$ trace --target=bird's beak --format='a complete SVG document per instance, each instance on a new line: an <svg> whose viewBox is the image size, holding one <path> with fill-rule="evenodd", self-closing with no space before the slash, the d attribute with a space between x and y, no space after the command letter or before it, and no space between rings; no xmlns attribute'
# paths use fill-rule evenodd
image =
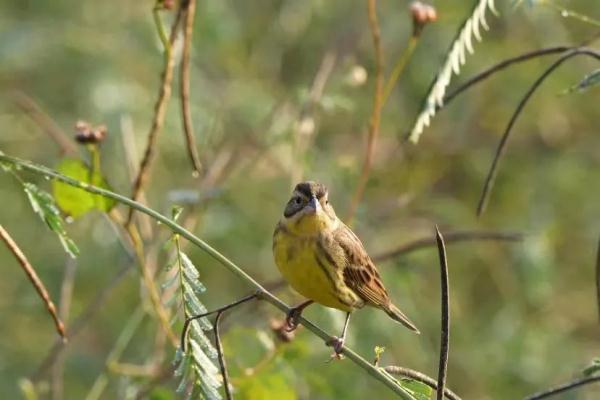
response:
<svg viewBox="0 0 600 400"><path fill-rule="evenodd" d="M317 197L312 197L306 207L309 214L317 214L321 207L320 203L319 202L316 198Z"/></svg>

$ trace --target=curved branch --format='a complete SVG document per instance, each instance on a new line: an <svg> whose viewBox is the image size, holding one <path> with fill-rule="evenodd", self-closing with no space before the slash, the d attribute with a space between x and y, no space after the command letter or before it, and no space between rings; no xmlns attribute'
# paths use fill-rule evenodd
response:
<svg viewBox="0 0 600 400"><path fill-rule="evenodd" d="M523 241L523 234L519 232L474 231L455 231L446 233L444 236L446 244L468 241ZM436 245L436 239L428 236L401 245L395 249L387 251L372 257L373 261L380 262L414 251L424 248L431 247Z"/></svg>
<svg viewBox="0 0 600 400"><path fill-rule="evenodd" d="M436 380L418 371L413 370L408 368L396 366L388 366L383 369L390 374L404 376L414 380L425 384L433 389L437 391L438 387L438 384ZM453 400L462 400L459 396L449 389L445 388L444 390L444 394L448 399Z"/></svg>
<svg viewBox="0 0 600 400"><path fill-rule="evenodd" d="M182 236L202 250L247 284L251 286L260 293L259 297L285 313L290 312L290 307L277 297L267 290L241 268L208 244L169 218L127 197L108 190L81 182L61 174L49 168L0 153L0 162L20 168L67 184L74 187L82 189L90 193L112 199L147 215L167 227L173 232ZM343 346L343 354L356 365L361 368L370 375L384 384L401 398L408 400L413 400L411 395L391 377L380 368L373 365L348 347ZM298 322L326 343L334 338L318 326L301 316Z"/></svg>
<svg viewBox="0 0 600 400"><path fill-rule="evenodd" d="M0 227L0 237L5 243L9 250L15 257L43 301L55 324L56 330L61 337L64 344L67 340L65 327L58 314L55 306L45 286L37 274L35 270L17 244L1 224Z"/></svg>
<svg viewBox="0 0 600 400"><path fill-rule="evenodd" d="M525 398L525 400L538 400L550 397L585 385L594 383L600 381L600 376L594 376L590 377L583 378L570 382L560 385L542 392L536 393Z"/></svg>
<svg viewBox="0 0 600 400"><path fill-rule="evenodd" d="M504 60L475 75L457 87L444 97L443 104L438 110L445 108L454 98L471 87L488 78L492 75L514 64L516 64L533 59L534 58L561 53L575 48L571 46L556 46L532 51Z"/></svg>
<svg viewBox="0 0 600 400"><path fill-rule="evenodd" d="M437 245L438 249L440 265L441 285L441 338L438 374L438 382L439 388L437 391L437 400L443 400L447 370L449 347L450 323L449 298L449 283L447 259L444 239L437 226L435 228Z"/></svg>
<svg viewBox="0 0 600 400"><path fill-rule="evenodd" d="M533 94L537 89L551 73L563 63L569 59L578 55L586 55L600 61L600 53L592 49L584 48L578 48L570 51L565 54L557 60L541 74L529 89L519 103L506 128L496 151L492 164L487 176L478 205L477 212L477 216L480 216L485 210L496 176L499 163L506 149L507 142L513 127L518 117Z"/></svg>

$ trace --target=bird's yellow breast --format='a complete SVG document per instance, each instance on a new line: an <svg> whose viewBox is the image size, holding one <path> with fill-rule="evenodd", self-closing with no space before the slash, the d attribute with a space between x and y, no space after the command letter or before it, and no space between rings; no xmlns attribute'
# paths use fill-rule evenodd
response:
<svg viewBox="0 0 600 400"><path fill-rule="evenodd" d="M339 300L340 296L336 288L336 284L341 278L336 270L317 256L317 237L299 237L279 228L274 234L273 249L275 261L284 278L298 293L322 305L346 311L351 311L351 307Z"/></svg>

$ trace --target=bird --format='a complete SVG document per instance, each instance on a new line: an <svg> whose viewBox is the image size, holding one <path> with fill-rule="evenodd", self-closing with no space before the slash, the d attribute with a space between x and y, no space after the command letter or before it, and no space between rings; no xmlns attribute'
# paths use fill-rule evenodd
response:
<svg viewBox="0 0 600 400"><path fill-rule="evenodd" d="M329 201L329 193L326 185L313 181L304 181L296 185L290 199L285 206L282 216L275 228L273 236L273 252L275 263L286 282L297 292L308 299L289 311L286 318L286 330L291 331L297 327L302 311L311 304L316 303L346 312L346 319L340 337L334 336L327 344L333 347L335 356L340 357L342 353L351 313L368 305L383 310L395 321L400 323L415 333L419 333L418 329L400 309L393 304L383 284L379 273L360 240L352 230L337 217L333 207Z"/></svg>

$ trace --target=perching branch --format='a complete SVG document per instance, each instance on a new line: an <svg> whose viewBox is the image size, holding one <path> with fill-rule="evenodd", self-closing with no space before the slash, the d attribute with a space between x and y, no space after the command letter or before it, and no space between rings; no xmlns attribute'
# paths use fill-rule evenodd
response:
<svg viewBox="0 0 600 400"><path fill-rule="evenodd" d="M196 8L196 0L187 0L188 2L185 12L184 25L183 30L184 34L183 39L183 49L180 70L180 95L184 134L189 158L196 173L199 174L203 168L198 155L193 127L190 106L190 57L192 42L193 26Z"/></svg>
<svg viewBox="0 0 600 400"><path fill-rule="evenodd" d="M449 346L450 324L449 297L449 284L447 260L444 239L437 226L435 226L438 250L440 263L441 283L441 338L440 353L438 375L438 379L437 400L443 400L447 370Z"/></svg>
<svg viewBox="0 0 600 400"><path fill-rule="evenodd" d="M387 372L393 375L397 375L404 376L427 385L433 389L437 391L438 389L438 384L436 380L422 373L408 368L396 366L388 366L383 369ZM444 390L444 394L448 399L453 400L461 400L461 398L452 391L446 388Z"/></svg>
<svg viewBox="0 0 600 400"><path fill-rule="evenodd" d="M21 266L34 287L45 304L47 309L54 321L58 333L61 337L63 342L67 342L67 338L64 325L57 313L56 307L51 299L49 294L43 283L38 276L32 265L31 265L22 251L1 224L0 226L0 237L5 243L10 252L13 254Z"/></svg>
<svg viewBox="0 0 600 400"><path fill-rule="evenodd" d="M369 176L375 150L376 141L379 134L381 114L382 107L384 102L384 75L384 63L380 29L377 16L376 4L376 0L368 0L368 15L369 25L372 37L375 56L375 87L372 112L369 124L368 135L368 141L362 171L354 194L350 205L348 215L346 219L347 223L351 222L358 206L364 193Z"/></svg>
<svg viewBox="0 0 600 400"><path fill-rule="evenodd" d="M171 86L175 61L173 47L177 38L184 8L180 7L172 26L168 43L165 47L165 64L158 96L154 109L154 115L152 121L145 152L138 172L133 185L133 189L131 198L135 201L139 198L149 178L151 165L154 159L157 140L165 120L167 105L171 95ZM127 225L131 225L133 214L133 209L130 210L127 220ZM158 31L161 32L161 23L158 19ZM161 40L164 40L161 35ZM155 9L155 16L157 11Z"/></svg>
<svg viewBox="0 0 600 400"><path fill-rule="evenodd" d="M99 195L109 198L143 213L148 215L158 222L185 238L198 247L258 292L261 298L285 313L290 312L290 307L277 297L267 290L241 268L205 242L169 218L125 196L70 178L51 169L31 162L0 154L0 162L20 168L67 184L74 187L82 189L90 193ZM347 358L374 378L380 381L400 397L406 400L412 400L412 396L389 376L379 368L373 365L348 347L344 346L343 353ZM332 340L332 336L304 317L300 317L298 322L326 343Z"/></svg>
<svg viewBox="0 0 600 400"><path fill-rule="evenodd" d="M575 380L555 387L545 391L536 393L525 398L525 400L538 400L543 399L554 396L561 393L586 385L598 382L600 381L600 376L592 376Z"/></svg>
<svg viewBox="0 0 600 400"><path fill-rule="evenodd" d="M476 231L453 231L444 234L446 244L469 241L504 241L517 242L523 240L523 234L519 232ZM398 248L381 253L372 257L373 261L380 262L414 251L428 247L435 246L437 242L435 238L428 237L424 237L399 246Z"/></svg>
<svg viewBox="0 0 600 400"><path fill-rule="evenodd" d="M528 90L519 103L506 128L498 146L484 185L477 209L477 216L479 216L484 212L488 202L490 194L494 184L499 163L506 150L506 146L513 127L518 117L533 94L537 89L551 73L563 63L569 59L578 55L586 55L600 61L600 53L592 49L586 48L577 48L566 53L557 60L541 74Z"/></svg>

